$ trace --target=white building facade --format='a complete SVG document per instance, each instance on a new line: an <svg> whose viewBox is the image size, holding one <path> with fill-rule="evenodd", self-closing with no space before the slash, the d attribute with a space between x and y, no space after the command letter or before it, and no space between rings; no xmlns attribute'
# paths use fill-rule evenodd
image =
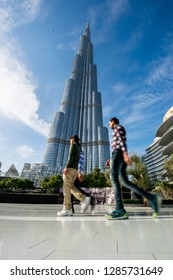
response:
<svg viewBox="0 0 173 280"><path fill-rule="evenodd" d="M164 164L167 159L173 154L173 107L171 107L166 113L163 119L162 123L159 127L156 133L156 137L154 141L146 150L146 154L144 157L144 161L147 167L148 173L150 178L152 182L155 182L166 179L166 172L164 168Z"/></svg>

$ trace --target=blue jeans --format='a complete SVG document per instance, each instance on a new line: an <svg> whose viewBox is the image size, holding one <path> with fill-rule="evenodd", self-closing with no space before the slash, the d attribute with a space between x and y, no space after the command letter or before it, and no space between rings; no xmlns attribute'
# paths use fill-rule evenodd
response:
<svg viewBox="0 0 173 280"><path fill-rule="evenodd" d="M124 163L122 151L121 150L117 150L112 153L112 156L110 164L110 178L112 186L114 190L114 194L116 206L116 209L123 210L124 208L123 202L122 199L121 185L133 191L141 196L147 198L151 204L154 199L154 195L147 192L143 189L130 182L126 173L126 169L127 165Z"/></svg>

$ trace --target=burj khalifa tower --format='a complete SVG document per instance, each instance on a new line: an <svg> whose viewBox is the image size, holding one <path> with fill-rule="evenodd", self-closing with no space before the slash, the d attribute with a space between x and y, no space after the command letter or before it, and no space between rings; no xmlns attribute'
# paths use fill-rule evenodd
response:
<svg viewBox="0 0 173 280"><path fill-rule="evenodd" d="M87 22L83 34L80 38L80 43L78 51L75 56L70 75L70 79L66 83L64 89L60 110L56 112L53 118L50 129L43 162L48 165L49 170L55 174L58 172L62 171L66 164L68 156L70 143L69 140L72 135L79 135L81 147L85 155L85 173L87 174L91 173L93 169L98 168L103 172L106 160L110 158L108 130L103 124L102 107L101 94L97 89L97 70L96 66L93 62L93 44L91 43L89 23Z"/></svg>

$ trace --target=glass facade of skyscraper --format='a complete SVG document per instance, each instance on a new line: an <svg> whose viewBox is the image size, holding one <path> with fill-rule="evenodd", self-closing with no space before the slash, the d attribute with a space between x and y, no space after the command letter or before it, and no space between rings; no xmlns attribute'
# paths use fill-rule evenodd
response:
<svg viewBox="0 0 173 280"><path fill-rule="evenodd" d="M79 135L81 146L86 158L85 163L85 172L90 173L95 168L99 168L103 172L106 160L110 158L110 154L108 132L107 128L103 126L102 107L101 94L97 89L97 70L96 66L93 62L93 46L91 42L89 24L87 23L83 34L80 39L80 45L77 53L74 59L70 76L70 79L66 82L59 112L56 112L52 122L47 143L43 162L48 165L49 169L55 173L61 171L65 166L67 161L69 150L69 140L72 135Z"/></svg>

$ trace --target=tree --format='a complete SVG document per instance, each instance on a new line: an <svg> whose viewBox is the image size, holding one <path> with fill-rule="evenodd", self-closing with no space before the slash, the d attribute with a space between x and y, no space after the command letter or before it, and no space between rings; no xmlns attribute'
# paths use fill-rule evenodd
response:
<svg viewBox="0 0 173 280"><path fill-rule="evenodd" d="M0 181L0 188L4 190L14 191L31 190L35 188L34 185L33 181L27 179L11 178L7 178Z"/></svg>
<svg viewBox="0 0 173 280"><path fill-rule="evenodd" d="M170 181L173 181L173 156L172 156L167 160L165 161L164 166L164 167L166 171L166 175Z"/></svg>
<svg viewBox="0 0 173 280"><path fill-rule="evenodd" d="M132 162L132 166L130 167L128 167L127 171L128 175L131 175L132 177L131 179L134 184L138 185L144 189L151 189L153 188L149 177L148 174L147 168L146 168L145 164L143 164L139 156L135 154L132 154L131 156Z"/></svg>
<svg viewBox="0 0 173 280"><path fill-rule="evenodd" d="M96 168L92 171L93 172L85 176L85 181L84 179L85 185L88 188L104 188L109 186L105 175L103 174L105 173L100 172L100 169Z"/></svg>
<svg viewBox="0 0 173 280"><path fill-rule="evenodd" d="M166 159L164 165L164 166L166 173L163 175L165 176L169 179L170 183L165 181L160 181L155 184L155 190L162 193L164 197L164 198L169 199L173 199L173 156L172 156L168 158L170 159Z"/></svg>
<svg viewBox="0 0 173 280"><path fill-rule="evenodd" d="M154 191L161 192L164 198L169 199L173 199L173 184L171 184L167 182L163 181L160 181L155 184L155 188Z"/></svg>
<svg viewBox="0 0 173 280"><path fill-rule="evenodd" d="M46 192L54 193L58 193L60 188L61 188L63 184L63 180L61 175L55 175L57 176L53 176L48 179L49 178L44 178L41 185L42 189L48 191Z"/></svg>

